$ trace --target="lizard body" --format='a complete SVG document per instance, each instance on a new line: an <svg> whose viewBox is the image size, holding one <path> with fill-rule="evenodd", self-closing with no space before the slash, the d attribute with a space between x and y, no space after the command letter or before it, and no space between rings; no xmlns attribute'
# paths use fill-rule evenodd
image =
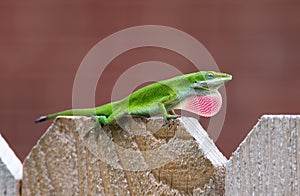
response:
<svg viewBox="0 0 300 196"><path fill-rule="evenodd" d="M198 114L201 116L212 116L218 112L222 103L222 98L218 91L219 87L232 79L232 76L228 74L209 71L204 71L202 72L198 72L187 74L158 82L149 85L137 90L130 95L121 100L103 105L98 107L85 109L73 109L60 112L41 117L36 120L36 122L40 122L56 118L58 116L64 116L81 115L86 116L97 115L99 123L106 125L126 114L142 116L148 116L160 114L163 116L166 121L171 118L177 117L173 109L184 109ZM173 114L168 114L169 111Z"/></svg>

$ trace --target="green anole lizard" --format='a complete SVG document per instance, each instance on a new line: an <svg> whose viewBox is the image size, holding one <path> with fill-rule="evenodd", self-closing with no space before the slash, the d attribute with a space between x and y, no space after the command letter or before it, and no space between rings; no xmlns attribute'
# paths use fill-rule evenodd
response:
<svg viewBox="0 0 300 196"><path fill-rule="evenodd" d="M88 116L97 115L97 124L107 125L124 115L130 115L147 116L161 114L166 122L170 119L178 117L174 111L174 109L184 109L202 116L210 117L216 114L220 110L222 103L222 98L218 90L223 84L231 80L232 76L228 74L209 71L204 71L202 72L197 72L175 77L170 79L154 83L137 90L122 100L106 104L95 108L81 109L73 109L60 112L41 117L36 120L37 123L47 120L53 119L59 116L70 116L77 115Z"/></svg>

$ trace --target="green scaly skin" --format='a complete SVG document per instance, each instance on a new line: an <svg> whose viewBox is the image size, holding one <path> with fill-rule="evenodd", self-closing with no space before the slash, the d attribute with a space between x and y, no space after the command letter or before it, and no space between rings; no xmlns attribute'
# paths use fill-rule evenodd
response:
<svg viewBox="0 0 300 196"><path fill-rule="evenodd" d="M88 116L97 115L97 122L105 125L109 124L122 116L127 114L131 115L146 116L161 114L166 121L171 118L176 118L177 116L174 111L173 108L182 101L190 96L199 95L207 95L215 92L225 83L231 80L232 76L228 74L209 71L205 71L201 72L197 72L175 77L170 79L154 83L144 87L134 92L130 95L122 100L106 104L95 108L81 109L68 110L40 117L36 122L40 122L56 118L58 116ZM169 110L172 114L168 114Z"/></svg>

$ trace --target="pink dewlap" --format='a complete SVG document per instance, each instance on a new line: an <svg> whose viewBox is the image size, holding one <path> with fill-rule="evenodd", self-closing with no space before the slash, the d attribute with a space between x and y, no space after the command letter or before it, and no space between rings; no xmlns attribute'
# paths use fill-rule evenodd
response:
<svg viewBox="0 0 300 196"><path fill-rule="evenodd" d="M201 116L208 117L214 116L214 115L218 113L221 108L222 104L222 98L219 92L217 92L215 93L210 95L198 96L192 96L186 99L175 108L176 109L180 109L187 110L187 111L195 113Z"/></svg>

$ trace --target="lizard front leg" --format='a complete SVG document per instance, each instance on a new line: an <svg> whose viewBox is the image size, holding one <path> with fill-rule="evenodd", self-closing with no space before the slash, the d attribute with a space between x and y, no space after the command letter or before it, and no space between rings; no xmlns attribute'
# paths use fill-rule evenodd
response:
<svg viewBox="0 0 300 196"><path fill-rule="evenodd" d="M178 115L175 114L174 110L173 111L174 113L172 114L168 114L164 104L160 103L158 103L158 105L160 112L162 115L166 123L167 121L168 123L169 118L170 119L178 118Z"/></svg>
<svg viewBox="0 0 300 196"><path fill-rule="evenodd" d="M177 114L175 112L174 109L171 109L169 112L170 114L175 115Z"/></svg>

